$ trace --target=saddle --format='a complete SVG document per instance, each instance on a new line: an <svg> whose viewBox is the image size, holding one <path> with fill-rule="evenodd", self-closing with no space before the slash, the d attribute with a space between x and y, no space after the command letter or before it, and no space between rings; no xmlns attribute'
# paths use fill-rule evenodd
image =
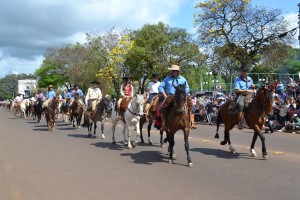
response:
<svg viewBox="0 0 300 200"><path fill-rule="evenodd" d="M154 96L151 101L150 104L151 105L149 111L156 111L158 103L160 99L160 95L159 94L155 96Z"/></svg>
<svg viewBox="0 0 300 200"><path fill-rule="evenodd" d="M115 106L115 110L121 115L128 109L129 102L133 99L130 97L125 97L127 96L123 97L120 103L120 108L116 102Z"/></svg>

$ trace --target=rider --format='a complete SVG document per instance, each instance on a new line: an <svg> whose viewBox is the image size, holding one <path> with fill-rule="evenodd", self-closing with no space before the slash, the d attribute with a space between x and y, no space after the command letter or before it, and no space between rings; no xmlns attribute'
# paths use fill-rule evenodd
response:
<svg viewBox="0 0 300 200"><path fill-rule="evenodd" d="M164 107L168 109L168 106L169 104L172 100L176 90L172 84L177 85L186 83L186 94L190 93L189 92L189 86L186 79L182 76L178 74L180 74L180 67L176 65L172 65L168 70L171 71L170 75L167 76L160 84L158 89L160 94L161 94L164 99L164 100L161 106L162 110L164 110ZM166 131L166 121L167 115L166 117L165 112L161 112L161 122L162 120L161 130ZM194 125L193 121L193 117L191 114L190 119L192 123L192 128L198 128Z"/></svg>
<svg viewBox="0 0 300 200"><path fill-rule="evenodd" d="M21 107L21 104L23 100L23 96L19 93L18 92L15 98L14 97L14 102L18 104L16 105L19 107Z"/></svg>
<svg viewBox="0 0 300 200"><path fill-rule="evenodd" d="M53 91L53 86L51 85L48 86L48 91L46 93L46 102L45 100L42 107L44 108L47 107L49 103L52 99L56 97L56 94L54 90Z"/></svg>
<svg viewBox="0 0 300 200"><path fill-rule="evenodd" d="M154 73L152 75L152 81L149 82L148 88L148 92L150 93L145 106L145 115L148 115L150 107L151 107L151 102L154 96L156 96L158 93L159 95L158 88L160 84L160 81L158 81L158 74Z"/></svg>
<svg viewBox="0 0 300 200"><path fill-rule="evenodd" d="M244 127L242 122L243 120L243 114L244 108L252 97L255 91L254 88L255 86L251 77L247 76L247 73L249 70L246 66L242 65L241 67L241 71L240 76L235 79L234 86L235 92L237 99L237 108L238 110L237 115L238 129L243 129L243 127Z"/></svg>
<svg viewBox="0 0 300 200"><path fill-rule="evenodd" d="M134 97L135 93L135 89L133 85L131 83L131 78L130 74L125 74L122 78L123 82L120 88L120 91L121 97L118 101L117 104L120 109L119 115L120 113L120 119L124 118L123 117L123 114L126 110L125 106L127 106L128 102Z"/></svg>
<svg viewBox="0 0 300 200"><path fill-rule="evenodd" d="M94 111L96 108L97 103L101 101L102 97L102 93L100 89L99 88L99 84L101 84L97 81L95 80L92 82L90 82L94 85L88 89L87 94L85 98L86 102L86 106L88 110Z"/></svg>
<svg viewBox="0 0 300 200"><path fill-rule="evenodd" d="M80 98L79 102L80 102L83 107L85 107L83 102L82 99L84 96L84 95L81 89L79 89L79 85L77 83L76 85L75 83L74 88L71 93L72 97L73 97L71 103L70 102L69 107L71 107L74 101L75 95L78 94Z"/></svg>

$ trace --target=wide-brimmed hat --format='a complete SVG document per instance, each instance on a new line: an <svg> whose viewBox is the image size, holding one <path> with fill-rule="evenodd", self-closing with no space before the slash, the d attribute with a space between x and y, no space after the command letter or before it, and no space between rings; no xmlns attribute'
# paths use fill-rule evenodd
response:
<svg viewBox="0 0 300 200"><path fill-rule="evenodd" d="M241 71L249 71L249 68L246 66L242 64L241 67Z"/></svg>
<svg viewBox="0 0 300 200"><path fill-rule="evenodd" d="M124 74L122 78L122 79L131 78L131 75L129 74Z"/></svg>
<svg viewBox="0 0 300 200"><path fill-rule="evenodd" d="M96 80L95 80L90 83L94 84L101 84Z"/></svg>
<svg viewBox="0 0 300 200"><path fill-rule="evenodd" d="M158 78L158 74L156 73L152 73L152 78Z"/></svg>
<svg viewBox="0 0 300 200"><path fill-rule="evenodd" d="M180 71L180 67L177 65L171 65L170 69L169 67L168 70L173 71Z"/></svg>
<svg viewBox="0 0 300 200"><path fill-rule="evenodd" d="M48 88L53 88L53 86L51 85L49 85Z"/></svg>

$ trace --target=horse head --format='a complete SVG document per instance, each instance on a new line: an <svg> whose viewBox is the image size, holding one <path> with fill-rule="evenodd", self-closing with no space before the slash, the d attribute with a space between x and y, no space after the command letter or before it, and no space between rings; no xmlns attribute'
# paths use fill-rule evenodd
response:
<svg viewBox="0 0 300 200"><path fill-rule="evenodd" d="M106 111L105 112L110 114L111 112L109 105L110 102L108 97L105 97L101 99L101 100L97 105L97 111L99 107L100 110Z"/></svg>
<svg viewBox="0 0 300 200"><path fill-rule="evenodd" d="M187 98L186 91L186 82L183 84L181 84L175 87L176 91L175 89L175 107L177 112L181 114L182 113L183 113L186 101L186 96ZM173 85L174 87L174 84Z"/></svg>
<svg viewBox="0 0 300 200"><path fill-rule="evenodd" d="M136 106L138 113L139 116L143 116L144 114L143 108L144 104L144 96L140 94L137 94L134 100L132 101L135 101Z"/></svg>
<svg viewBox="0 0 300 200"><path fill-rule="evenodd" d="M257 99L258 108L262 111L268 116L273 114L273 103L274 99L273 96L275 88L275 86L273 85L263 85L258 91L256 95Z"/></svg>

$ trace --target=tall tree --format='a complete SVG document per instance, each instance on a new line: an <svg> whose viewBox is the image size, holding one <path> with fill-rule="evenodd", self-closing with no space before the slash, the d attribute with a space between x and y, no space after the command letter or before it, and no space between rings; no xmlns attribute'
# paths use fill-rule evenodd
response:
<svg viewBox="0 0 300 200"><path fill-rule="evenodd" d="M194 15L194 23L197 29L197 33L199 37L199 42L204 48L214 50L218 47L219 55L216 59L230 58L230 60L239 62L237 64L243 64L251 67L256 64L260 59L260 51L274 41L281 43L283 38L280 38L287 30L288 23L281 16L281 11L277 9L269 9L257 7L252 7L250 4L251 0L211 0L197 3L196 8L198 12ZM284 42L289 42L290 37L286 37Z"/></svg>

